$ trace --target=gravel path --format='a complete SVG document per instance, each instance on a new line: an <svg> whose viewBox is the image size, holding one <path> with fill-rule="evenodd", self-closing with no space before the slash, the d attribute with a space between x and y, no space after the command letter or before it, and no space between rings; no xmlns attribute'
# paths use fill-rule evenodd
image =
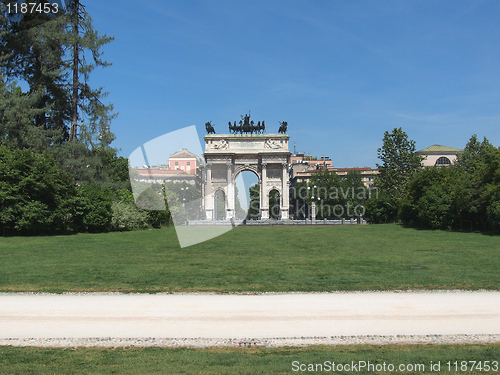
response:
<svg viewBox="0 0 500 375"><path fill-rule="evenodd" d="M39 338L17 339L0 339L0 346L27 346L50 347L178 347L186 347L197 348L231 346L238 347L258 346L273 347L290 346L297 347L313 345L349 345L368 344L377 345L400 344L475 344L500 343L500 335L399 335L397 336L353 336L319 337L268 338L257 339L253 338L213 339L200 338L196 339L188 338L130 338L126 339L120 338L55 338L43 339Z"/></svg>
<svg viewBox="0 0 500 375"><path fill-rule="evenodd" d="M467 292L463 291L417 291L411 292L293 293L267 293L252 295L231 294L227 295L205 294L143 294L87 293L47 294L13 293L0 294L0 345L69 347L80 346L164 346L172 347L243 346L298 346L318 344L332 345L412 343L481 343L500 342L500 292L492 291Z"/></svg>

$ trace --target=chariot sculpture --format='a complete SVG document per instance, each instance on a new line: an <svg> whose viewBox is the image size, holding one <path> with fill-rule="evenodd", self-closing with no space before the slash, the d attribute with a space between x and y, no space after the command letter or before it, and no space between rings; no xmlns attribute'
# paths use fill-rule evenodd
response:
<svg viewBox="0 0 500 375"><path fill-rule="evenodd" d="M241 119L238 124L235 120L234 123L228 122L229 132L231 134L261 134L265 133L265 121L260 121L255 125L254 121L250 119L250 114L246 114L243 116L241 116ZM206 130L207 134L215 134L215 130L211 121L205 123ZM278 132L284 135L287 131L287 124L286 120L281 122L279 122L280 126Z"/></svg>
<svg viewBox="0 0 500 375"><path fill-rule="evenodd" d="M242 118L237 126L236 120L232 125L230 121L228 122L229 128L229 132L235 134L249 134L247 133L254 134L263 134L265 131L265 125L264 121L260 122L260 121L255 125L254 121L250 119L250 115L246 114L245 116L241 116Z"/></svg>

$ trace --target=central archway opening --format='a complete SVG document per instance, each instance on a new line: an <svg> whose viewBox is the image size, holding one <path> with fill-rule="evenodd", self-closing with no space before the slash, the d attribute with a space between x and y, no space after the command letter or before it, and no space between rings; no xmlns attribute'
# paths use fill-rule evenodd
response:
<svg viewBox="0 0 500 375"><path fill-rule="evenodd" d="M258 176L253 171L247 170L243 170L235 177L235 214L237 218L241 220L246 219L258 219L260 212L260 188Z"/></svg>

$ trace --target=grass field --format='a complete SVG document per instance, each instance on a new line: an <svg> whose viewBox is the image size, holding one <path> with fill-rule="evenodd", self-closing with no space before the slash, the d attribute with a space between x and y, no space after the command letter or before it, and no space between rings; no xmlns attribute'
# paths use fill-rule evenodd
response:
<svg viewBox="0 0 500 375"><path fill-rule="evenodd" d="M422 231L395 225L367 225L363 226L251 227L236 228L224 235L181 250L173 228L118 233L84 234L65 236L19 237L0 238L0 292L120 291L125 292L165 292L198 291L223 293L229 292L375 290L435 289L500 290L500 236L442 231Z"/></svg>
<svg viewBox="0 0 500 375"><path fill-rule="evenodd" d="M487 345L399 345L377 346L366 345L350 346L314 346L303 348L233 348L229 347L200 349L180 348L73 348L64 349L0 347L0 374L174 374L280 374L303 373L298 366L312 364L323 364L323 372L316 366L314 373L334 373L325 366L331 366L331 362L344 365L353 362L358 366L355 371L335 371L336 374L356 374L393 373L416 374L498 374L500 344ZM395 371L377 371L377 365L381 366L385 363L388 370L390 364L395 365ZM440 363L440 371L431 371L431 363L435 366ZM359 362L366 362L362 372L359 366ZM368 362L374 366L373 371L369 371ZM468 361L475 361L475 368L471 371L472 362ZM462 361L467 361L467 366L462 368ZM485 368L485 364L491 368L488 372ZM481 370L477 370L480 362Z"/></svg>
<svg viewBox="0 0 500 375"><path fill-rule="evenodd" d="M372 225L366 226L270 227L242 227L209 241L183 249L179 247L174 228L133 232L43 237L20 237L0 238L0 292L32 291L41 292L92 291L153 292L207 291L223 293L229 292L300 291L438 289L500 289L500 236L439 231L421 231L394 225ZM396 372L407 374L434 374L429 365L441 363L440 373L480 374L498 374L492 361L500 361L500 344L485 345L462 345L312 346L304 348L209 348L205 349L171 348L75 348L64 349L0 346L0 374L294 374L292 364L324 364L326 360L341 363L365 361L373 364L422 365L426 367ZM463 370L455 371L455 361L481 361L483 370ZM338 374L367 373L385 373L376 371L339 371ZM490 370L485 370L485 361L489 361Z"/></svg>

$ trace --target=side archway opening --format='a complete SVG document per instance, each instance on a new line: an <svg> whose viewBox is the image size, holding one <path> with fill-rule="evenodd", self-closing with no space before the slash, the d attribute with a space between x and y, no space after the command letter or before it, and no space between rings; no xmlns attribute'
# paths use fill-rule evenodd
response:
<svg viewBox="0 0 500 375"><path fill-rule="evenodd" d="M215 212L214 214L215 220L225 220L226 218L226 198L225 194L223 190L220 189L215 192L214 197L214 208Z"/></svg>
<svg viewBox="0 0 500 375"><path fill-rule="evenodd" d="M272 189L269 193L269 215L270 219L274 219L277 220L279 219L281 215L280 208L280 194L278 190Z"/></svg>

